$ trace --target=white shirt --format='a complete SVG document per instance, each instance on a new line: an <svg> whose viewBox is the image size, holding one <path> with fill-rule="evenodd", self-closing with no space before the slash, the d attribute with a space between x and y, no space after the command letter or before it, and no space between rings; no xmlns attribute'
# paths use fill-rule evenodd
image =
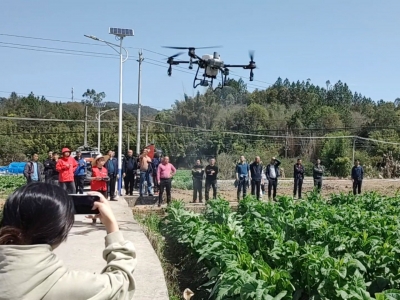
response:
<svg viewBox="0 0 400 300"><path fill-rule="evenodd" d="M269 177L274 179L274 178L278 177L276 176L275 165L271 165L270 163L269 167L270 165L269 172Z"/></svg>

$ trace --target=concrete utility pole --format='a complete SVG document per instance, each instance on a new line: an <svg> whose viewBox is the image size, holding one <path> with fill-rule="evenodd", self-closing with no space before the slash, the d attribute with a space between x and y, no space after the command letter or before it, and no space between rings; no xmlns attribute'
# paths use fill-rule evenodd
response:
<svg viewBox="0 0 400 300"><path fill-rule="evenodd" d="M285 149L285 158L287 158L288 154L289 147L288 146L288 126L286 129L286 134Z"/></svg>
<svg viewBox="0 0 400 300"><path fill-rule="evenodd" d="M130 149L130 135L129 128L128 126L127 137L127 151L131 150Z"/></svg>
<svg viewBox="0 0 400 300"><path fill-rule="evenodd" d="M137 60L139 63L139 67L138 86L138 106L137 125L137 136L136 153L139 153L140 155L140 146L141 126L141 66L144 59L142 54L142 50L140 50L139 53L139 59Z"/></svg>
<svg viewBox="0 0 400 300"><path fill-rule="evenodd" d="M87 127L88 115L88 108L86 103L85 106L85 112L84 129L84 147L87 147L88 146L87 141L87 129L88 125Z"/></svg>
<svg viewBox="0 0 400 300"><path fill-rule="evenodd" d="M146 132L145 141L147 147L148 144L148 125L146 125Z"/></svg>
<svg viewBox="0 0 400 300"><path fill-rule="evenodd" d="M72 102L74 102L74 91L73 86L71 92L72 95L71 100L72 98Z"/></svg>

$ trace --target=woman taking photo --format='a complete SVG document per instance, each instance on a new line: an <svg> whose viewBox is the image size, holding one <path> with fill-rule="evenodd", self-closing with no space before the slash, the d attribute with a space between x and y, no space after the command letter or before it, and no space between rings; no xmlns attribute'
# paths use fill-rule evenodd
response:
<svg viewBox="0 0 400 300"><path fill-rule="evenodd" d="M66 191L57 186L45 183L33 183L17 189L7 200L3 210L3 217L0 223L0 299L42 299L46 300L55 299L131 299L135 289L135 284L132 274L136 264L136 258L135 249L132 243L124 240L110 206L104 197L100 193L92 192L88 194L100 196L100 201L94 204L93 209L98 209L101 214L97 215L105 226L107 233L105 240L106 247L103 252L103 256L108 265L98 274L68 270L52 251L65 241L74 222L74 208L73 203Z"/></svg>
<svg viewBox="0 0 400 300"><path fill-rule="evenodd" d="M108 175L108 171L104 166L106 161L103 155L99 154L100 155L97 155L94 161L94 164L92 168L92 177L88 178L91 180L90 188L91 186L91 191L99 192L103 195L106 200L107 198L107 187L109 179ZM92 223L94 224L98 221L97 220L95 216L88 217L92 219Z"/></svg>

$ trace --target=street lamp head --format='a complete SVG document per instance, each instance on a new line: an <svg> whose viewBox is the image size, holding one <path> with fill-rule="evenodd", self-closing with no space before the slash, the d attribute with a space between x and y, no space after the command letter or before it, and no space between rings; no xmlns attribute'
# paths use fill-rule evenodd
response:
<svg viewBox="0 0 400 300"><path fill-rule="evenodd" d="M100 39L94 36L90 35L84 35L85 37L95 40L100 41Z"/></svg>
<svg viewBox="0 0 400 300"><path fill-rule="evenodd" d="M126 36L134 36L134 32L133 29L129 29L113 28L110 27L109 30L109 34L113 34L114 35L122 38Z"/></svg>
<svg viewBox="0 0 400 300"><path fill-rule="evenodd" d="M98 102L94 102L93 105L94 107L99 108L104 108L106 105L106 103Z"/></svg>

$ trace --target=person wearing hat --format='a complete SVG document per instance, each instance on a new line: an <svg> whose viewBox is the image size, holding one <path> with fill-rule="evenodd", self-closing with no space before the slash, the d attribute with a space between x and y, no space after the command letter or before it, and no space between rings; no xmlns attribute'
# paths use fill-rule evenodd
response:
<svg viewBox="0 0 400 300"><path fill-rule="evenodd" d="M70 156L71 152L69 148L63 148L62 151L62 158L57 160L56 169L59 173L59 185L64 189L70 194L74 194L75 190L74 175L74 173L78 165L78 164L74 158Z"/></svg>
<svg viewBox="0 0 400 300"><path fill-rule="evenodd" d="M104 166L106 162L106 159L103 155L99 154L99 156L98 154L93 162L94 164L92 167L92 177L88 178L92 181L90 185L91 191L95 191L101 193L107 200L107 197L108 183L110 179L108 175L108 171ZM96 223L96 218L92 217L92 223ZM112 201L115 199L111 199Z"/></svg>

